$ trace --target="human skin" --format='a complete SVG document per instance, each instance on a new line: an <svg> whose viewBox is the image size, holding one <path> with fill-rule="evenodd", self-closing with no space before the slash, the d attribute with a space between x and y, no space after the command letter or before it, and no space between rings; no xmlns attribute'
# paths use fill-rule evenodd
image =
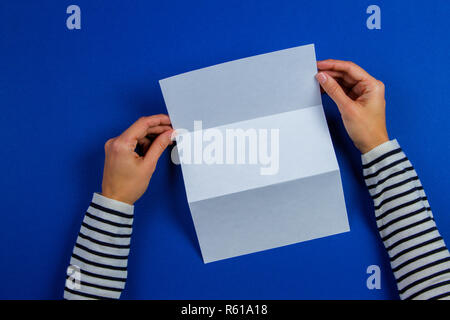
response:
<svg viewBox="0 0 450 320"><path fill-rule="evenodd" d="M102 187L102 195L106 197L133 205L145 192L149 184L152 175L155 171L158 159L166 148L172 143L171 136L173 132L169 116L162 114L151 116L143 117L138 120L119 136L108 140L105 145L105 160ZM143 155L139 155L135 150L138 144L141 146ZM158 135L152 143L147 135Z"/></svg>
<svg viewBox="0 0 450 320"><path fill-rule="evenodd" d="M336 104L340 112L346 130L354 144L362 154L366 153L381 144L389 140L388 134L386 129L385 110L385 88L383 83L370 75L364 70L353 62L336 60L329 59L317 62L318 72L316 78L323 89Z"/></svg>
<svg viewBox="0 0 450 320"><path fill-rule="evenodd" d="M102 186L102 195L109 198L133 205L144 193L156 168L157 162L164 150L171 144L173 131L169 117L163 114L143 117L138 120L118 137L108 140L105 145L105 161ZM347 132L357 148L364 154L379 145L389 140L385 122L385 109L384 86L382 82L374 78L361 68L352 62L336 60L325 60L317 62L318 72L316 77L324 91L332 98L337 105ZM141 146L143 151L142 156L135 152L137 144ZM156 139L152 143L147 135L156 135Z"/></svg>

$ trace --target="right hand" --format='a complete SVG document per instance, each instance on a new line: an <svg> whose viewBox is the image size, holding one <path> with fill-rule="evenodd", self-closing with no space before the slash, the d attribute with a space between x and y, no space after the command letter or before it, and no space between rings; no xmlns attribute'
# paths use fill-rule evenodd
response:
<svg viewBox="0 0 450 320"><path fill-rule="evenodd" d="M316 77L323 89L337 105L347 132L355 145L359 149L362 154L366 153L381 144L389 140L386 128L385 113L385 91L384 84L380 81L375 79L360 67L351 62L335 60L324 60L317 63L319 71Z"/></svg>

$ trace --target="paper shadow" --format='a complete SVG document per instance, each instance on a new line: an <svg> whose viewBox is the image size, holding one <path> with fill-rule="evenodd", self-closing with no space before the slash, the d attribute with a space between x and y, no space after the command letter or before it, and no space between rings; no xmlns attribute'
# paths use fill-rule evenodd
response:
<svg viewBox="0 0 450 320"><path fill-rule="evenodd" d="M371 205L372 201L367 190L363 177L362 170L361 157L360 153L353 144L345 129L340 113L335 103L326 95L322 95L322 102L326 116L327 122L341 172L343 185L345 191L345 186L353 182L357 185L356 194L351 197L353 201L352 205L356 204L359 212L366 212L372 210ZM364 222L375 232L377 232L376 228L374 224L374 219L370 219L370 216L364 215ZM353 181L345 181L345 178L349 178ZM351 177L346 177L349 173Z"/></svg>
<svg viewBox="0 0 450 320"><path fill-rule="evenodd" d="M157 177L151 183L151 187L156 189L159 187L165 188L161 194L163 202L163 210L167 213L170 220L186 237L193 247L202 261L201 253L189 207L186 196L182 174L180 166L173 163L170 156L173 146L169 146L159 161L157 169ZM158 85L152 88L145 88L130 93L124 98L128 107L132 106L135 111L137 117L162 113L167 114L167 110L160 90Z"/></svg>

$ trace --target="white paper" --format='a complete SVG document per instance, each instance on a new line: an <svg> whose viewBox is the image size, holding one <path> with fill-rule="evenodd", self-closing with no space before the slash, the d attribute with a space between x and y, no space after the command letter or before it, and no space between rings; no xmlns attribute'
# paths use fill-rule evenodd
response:
<svg viewBox="0 0 450 320"><path fill-rule="evenodd" d="M317 72L314 45L307 45L242 59L178 75L160 81L163 94L174 128L188 130L177 138L195 140L198 135L213 129L225 136L228 130L278 130L277 151L279 156L276 174L262 174L261 163L228 164L184 163L182 169L188 201L205 263L348 231L349 228L338 166L323 111L318 83L314 77ZM202 130L195 130L194 121L202 120ZM253 146L250 142L246 148ZM274 161L270 164L275 168Z"/></svg>

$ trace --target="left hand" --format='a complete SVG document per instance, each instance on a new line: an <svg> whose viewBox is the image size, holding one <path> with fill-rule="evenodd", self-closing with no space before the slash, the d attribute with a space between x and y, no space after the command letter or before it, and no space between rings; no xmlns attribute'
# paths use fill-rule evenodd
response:
<svg viewBox="0 0 450 320"><path fill-rule="evenodd" d="M113 199L133 205L143 194L146 190L159 158L168 145L172 143L171 136L173 131L171 125L170 119L167 115L161 114L156 116L142 117L118 137L108 140L105 145L105 161L102 188L102 195L108 198ZM139 143L144 151L144 156L140 156L134 151ZM156 139L152 142L146 137L150 134L157 134Z"/></svg>

